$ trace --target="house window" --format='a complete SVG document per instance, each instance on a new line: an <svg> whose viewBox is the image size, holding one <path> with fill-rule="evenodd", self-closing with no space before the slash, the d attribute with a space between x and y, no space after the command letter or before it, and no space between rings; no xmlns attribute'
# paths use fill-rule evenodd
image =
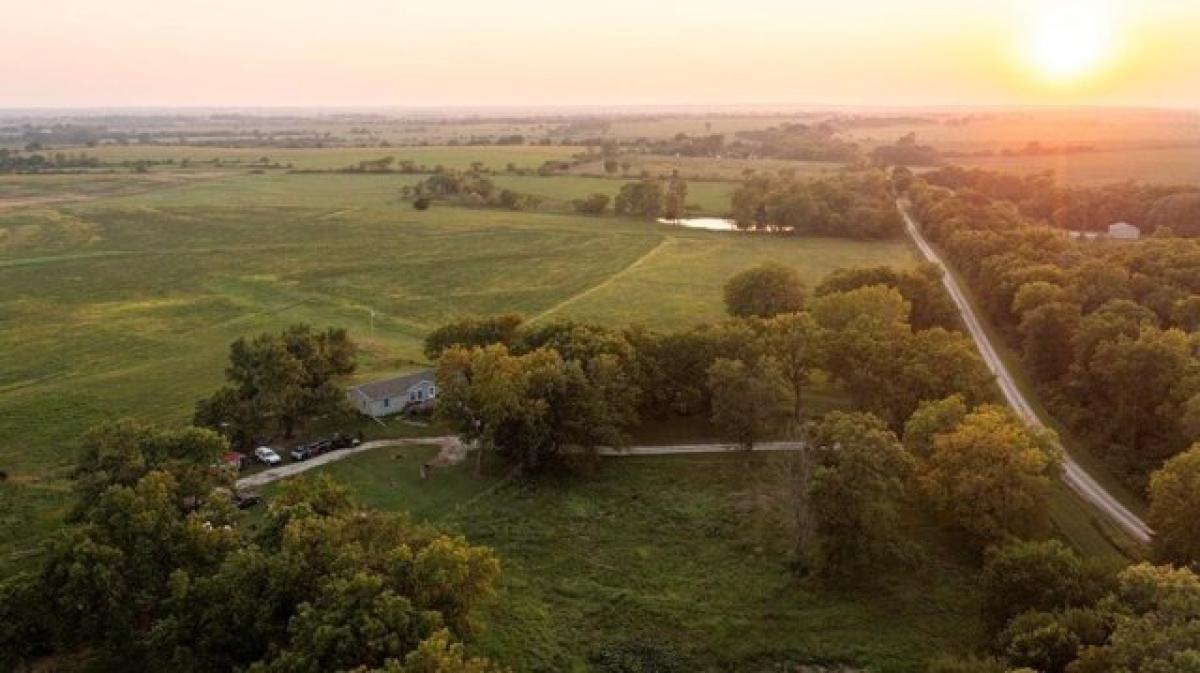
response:
<svg viewBox="0 0 1200 673"><path fill-rule="evenodd" d="M386 408L390 406L390 398L385 398L383 401L383 406Z"/></svg>
<svg viewBox="0 0 1200 673"><path fill-rule="evenodd" d="M424 392L421 388L416 391L416 399L421 402L424 398Z"/></svg>
<svg viewBox="0 0 1200 673"><path fill-rule="evenodd" d="M436 396L437 390L436 386L432 385L430 385L429 390L429 398L432 399Z"/></svg>

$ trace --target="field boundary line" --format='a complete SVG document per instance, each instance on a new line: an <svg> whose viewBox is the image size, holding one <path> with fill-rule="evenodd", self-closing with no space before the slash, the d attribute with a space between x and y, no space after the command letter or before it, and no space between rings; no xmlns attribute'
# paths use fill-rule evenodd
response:
<svg viewBox="0 0 1200 673"><path fill-rule="evenodd" d="M566 299L561 301L531 318L526 322L533 323L559 311L575 302L607 287L620 278L636 269L674 240L672 236L662 240L627 266L621 269L596 285Z"/></svg>

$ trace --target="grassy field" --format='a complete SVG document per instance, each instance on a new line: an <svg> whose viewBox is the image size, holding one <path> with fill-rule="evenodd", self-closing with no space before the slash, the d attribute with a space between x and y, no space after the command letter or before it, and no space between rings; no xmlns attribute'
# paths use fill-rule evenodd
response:
<svg viewBox="0 0 1200 673"><path fill-rule="evenodd" d="M619 178L587 177L570 175L550 177L530 176L502 176L490 177L500 187L538 195L549 199L545 209L571 209L570 200L577 198L582 198L594 193L603 193L615 198L622 184L630 182ZM698 208L703 213L721 215L730 211L730 197L739 185L729 182L689 181L687 204Z"/></svg>
<svg viewBox="0 0 1200 673"><path fill-rule="evenodd" d="M368 506L405 511L465 533L472 541L494 547L502 557L503 574L500 598L483 611L481 630L471 649L523 671L631 670L600 667L603 653L652 652L676 662L673 668L643 669L669 671L790 671L797 663L849 664L880 673L920 672L931 654L975 647L982 638L972 560L964 557L928 522L911 515L906 528L923 545L923 559L912 567L900 565L881 573L870 586L844 591L823 590L792 575L787 564L788 542L768 506L773 458L760 454L606 459L593 473L504 483L497 474L476 478L466 464L435 471L428 481L419 480L419 467L433 452L429 448L366 452L321 470L352 485Z"/></svg>
<svg viewBox="0 0 1200 673"><path fill-rule="evenodd" d="M466 169L473 161L481 161L488 167L499 171L511 162L522 168L536 168L546 161L563 161L582 150L578 147L546 146L448 146L372 148L312 148L294 149L265 147L251 148L232 148L174 145L107 145L91 148L83 147L67 148L71 152L82 152L106 162L188 160L195 166L202 167L216 159L226 162L237 161L248 164L266 156L273 162L289 164L298 169L333 169L390 156L399 160L409 160L432 167L440 165L450 168Z"/></svg>
<svg viewBox="0 0 1200 673"><path fill-rule="evenodd" d="M725 158L673 157L663 155L634 154L620 156L619 161L630 164L629 175L637 175L644 171L654 176L669 175L676 171L685 178L740 181L748 169L764 173L773 173L783 170L791 170L801 177L815 177L836 172L844 168L843 164L831 162L797 161L778 159L747 159ZM604 175L603 161L585 162L573 168L572 172L585 175Z"/></svg>
<svg viewBox="0 0 1200 673"><path fill-rule="evenodd" d="M296 175L231 173L223 177L124 196L0 212L0 369L0 466L11 478L0 490L0 541L26 543L47 531L45 516L62 501L62 478L72 462L79 435L96 421L126 414L166 424L187 421L195 401L220 384L228 344L238 337L301 322L347 327L362 347L361 379L413 367L420 361L423 335L443 321L471 314L516 311L545 320L569 317L674 329L722 317L720 286L736 271L771 258L796 267L811 285L835 266L912 262L911 254L901 242L864 243L818 239L773 239L699 231L616 218L458 208L441 205L420 213L396 197L405 176ZM71 195L66 184L54 194ZM7 552L0 542L0 567Z"/></svg>
<svg viewBox="0 0 1200 673"><path fill-rule="evenodd" d="M221 174L210 171L172 172L141 174L97 172L91 173L35 175L0 175L0 207L41 199L63 199L84 200L102 197L135 194L213 178Z"/></svg>

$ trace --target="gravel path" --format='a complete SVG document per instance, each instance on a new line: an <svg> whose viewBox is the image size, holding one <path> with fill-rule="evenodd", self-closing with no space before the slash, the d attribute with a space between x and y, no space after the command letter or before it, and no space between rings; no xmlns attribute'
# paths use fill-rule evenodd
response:
<svg viewBox="0 0 1200 673"><path fill-rule="evenodd" d="M287 463L237 480L238 489L253 489L348 457L368 450L391 447L435 444L441 447L438 455L430 462L436 466L452 465L465 459L468 450L456 436L433 437L381 440L366 442L357 447L333 451L306 461ZM598 455L611 457L686 454L706 454L723 453L741 450L737 445L721 443L694 443L670 445L648 445L617 448L603 447L598 450ZM764 442L755 445L754 452L797 450L802 445L792 442Z"/></svg>
<svg viewBox="0 0 1200 673"><path fill-rule="evenodd" d="M305 461L286 463L237 480L237 488L242 489L253 489L348 457L369 450L389 447L421 445L437 445L441 447L439 453L430 463L437 465L448 465L462 460L465 455L465 449L457 437L452 436L377 440L363 443L356 447L332 451Z"/></svg>
<svg viewBox="0 0 1200 673"><path fill-rule="evenodd" d="M924 238L903 202L898 201L897 205L905 221L908 233L924 257L942 270L943 282L960 313L985 362L994 375L1007 402L1024 421L1033 427L1046 427L1016 384L1010 372L995 350L961 287L933 248ZM1064 481L1078 495L1097 508L1135 539L1148 544L1153 534L1151 528L1135 514L1125 507L1077 463L1064 448Z"/></svg>

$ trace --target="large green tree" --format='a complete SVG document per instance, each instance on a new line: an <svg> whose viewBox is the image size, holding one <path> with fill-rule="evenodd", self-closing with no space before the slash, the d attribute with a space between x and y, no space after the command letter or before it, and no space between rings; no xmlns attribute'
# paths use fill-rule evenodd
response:
<svg viewBox="0 0 1200 673"><path fill-rule="evenodd" d="M937 435L933 443L933 451L921 464L918 480L925 495L936 510L980 547L1039 531L1047 523L1050 490L1061 461L1061 455L1050 432L1030 429L1004 409L986 405L970 413L953 430Z"/></svg>
<svg viewBox="0 0 1200 673"><path fill-rule="evenodd" d="M762 323L762 351L769 354L779 363L780 371L790 388L792 405L792 420L798 424L802 417L803 392L809 387L812 373L823 361L824 338L819 327L808 313L791 313L777 316Z"/></svg>
<svg viewBox="0 0 1200 673"><path fill-rule="evenodd" d="M1200 562L1200 444L1196 444L1186 451L1170 459L1158 470L1151 475L1149 493L1150 507L1148 515L1148 522L1155 532L1153 547L1155 558L1160 562L1194 566Z"/></svg>
<svg viewBox="0 0 1200 673"><path fill-rule="evenodd" d="M1084 649L1079 659L1068 670L1072 673L1193 673L1200 670L1200 579L1190 570L1165 566L1154 566L1143 563L1128 568L1119 575L1119 588L1114 598L1115 624L1112 634L1103 645Z"/></svg>
<svg viewBox="0 0 1200 673"><path fill-rule="evenodd" d="M740 360L717 359L708 370L708 382L712 398L712 422L722 437L747 450L752 449L755 444L781 428L793 408L790 387L777 360L764 356L748 366Z"/></svg>
<svg viewBox="0 0 1200 673"><path fill-rule="evenodd" d="M811 512L814 535L813 542L805 552L808 567L819 576L836 581L863 579L864 575L878 569L883 562L902 560L909 554L911 544L901 535L900 512L913 462L896 437L881 420L868 414L833 412L808 426L805 435L813 466L809 486L799 496L807 499L806 510Z"/></svg>
<svg viewBox="0 0 1200 673"><path fill-rule="evenodd" d="M724 299L728 314L738 317L752 317L769 318L780 314L797 312L803 309L806 295L804 284L795 270L779 264L769 263L746 270L732 277L724 286Z"/></svg>
<svg viewBox="0 0 1200 673"><path fill-rule="evenodd" d="M553 348L543 346L522 354L514 354L499 344L482 348L451 347L442 354L437 371L439 390L438 417L467 441L478 443L480 461L484 451L494 450L526 468L537 468L550 458L572 450L590 452L601 446L624 446L627 431L637 420L638 390L620 356L600 351L586 356L566 358Z"/></svg>
<svg viewBox="0 0 1200 673"><path fill-rule="evenodd" d="M467 318L445 324L430 332L425 338L424 355L432 361L437 360L446 349L452 346L480 347L498 343L511 347L515 341L524 319L522 315L509 313L491 316Z"/></svg>
<svg viewBox="0 0 1200 673"><path fill-rule="evenodd" d="M232 504L225 470L212 466L210 452L195 445L224 445L211 431L160 431L122 421L90 432L85 460L104 466L103 455L119 454L121 470L78 486L78 511L67 529L46 547L42 565L35 574L8 578L0 587L0 664L18 669L25 658L46 653L87 654L89 665L101 670L168 670L194 673L236 670L271 671L314 671L384 668L412 672L493 670L487 662L466 659L456 641L472 631L474 606L492 594L500 566L493 552L438 529L413 523L406 515L367 511L330 479L287 482L256 527L247 527ZM193 468L214 475L204 488L183 485L193 478Z"/></svg>
<svg viewBox="0 0 1200 673"><path fill-rule="evenodd" d="M356 349L345 330L332 328L320 332L301 324L292 326L277 334L265 333L251 339L240 338L231 345L226 373L227 386L197 404L194 421L198 425L216 429L241 444L262 433L293 436L298 427L307 420L348 410L345 394L336 381L354 371Z"/></svg>

